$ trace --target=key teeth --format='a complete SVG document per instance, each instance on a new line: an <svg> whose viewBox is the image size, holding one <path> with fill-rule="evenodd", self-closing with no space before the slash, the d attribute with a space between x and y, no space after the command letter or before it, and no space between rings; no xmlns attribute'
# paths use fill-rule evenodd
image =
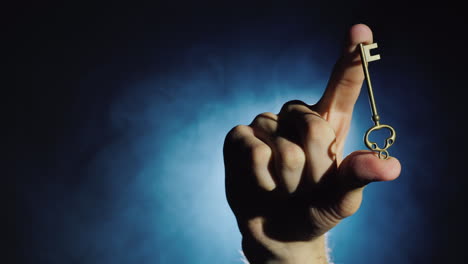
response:
<svg viewBox="0 0 468 264"><path fill-rule="evenodd" d="M381 58L379 54L371 56L371 60L368 61L374 61L382 59Z"/></svg>
<svg viewBox="0 0 468 264"><path fill-rule="evenodd" d="M374 43L366 45L363 46L365 51L366 61L368 62L377 61L375 60L380 60L381 58L379 54L373 55L370 54L370 50L378 47L377 43Z"/></svg>

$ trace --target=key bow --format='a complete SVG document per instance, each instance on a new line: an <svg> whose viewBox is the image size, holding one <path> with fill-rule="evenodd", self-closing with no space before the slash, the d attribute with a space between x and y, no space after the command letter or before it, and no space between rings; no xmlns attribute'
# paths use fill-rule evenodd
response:
<svg viewBox="0 0 468 264"><path fill-rule="evenodd" d="M396 134L395 130L391 126L383 124L379 124L372 127L366 131L364 138L365 145L370 149L378 152L378 155L380 159L387 159L390 157L388 152L387 149L394 143L396 138ZM370 141L369 138L370 134L374 131L380 130L381 129L386 129L390 130L390 136L385 140L385 144L381 149L379 146L376 142Z"/></svg>

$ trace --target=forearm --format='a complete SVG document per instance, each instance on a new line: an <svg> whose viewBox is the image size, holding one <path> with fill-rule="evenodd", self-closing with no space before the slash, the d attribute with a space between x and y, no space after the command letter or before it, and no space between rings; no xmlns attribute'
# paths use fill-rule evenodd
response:
<svg viewBox="0 0 468 264"><path fill-rule="evenodd" d="M287 247L277 248L272 244L268 248L259 242L243 240L243 248L245 256L250 264L331 264L329 261L326 239L326 235L324 235L311 241L303 242L287 242Z"/></svg>

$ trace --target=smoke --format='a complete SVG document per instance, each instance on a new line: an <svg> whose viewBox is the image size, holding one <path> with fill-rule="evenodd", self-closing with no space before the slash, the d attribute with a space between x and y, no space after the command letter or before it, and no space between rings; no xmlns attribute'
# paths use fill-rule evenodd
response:
<svg viewBox="0 0 468 264"><path fill-rule="evenodd" d="M34 241L36 251L30 254L33 263L242 263L239 253L241 238L234 218L225 199L222 148L225 135L235 124L249 124L257 114L264 112L278 112L283 103L297 98L311 104L317 101L324 89L336 55L335 48L324 49L318 40L310 40L297 44L251 40L247 43L234 43L228 38L216 43L196 43L175 58L176 62L163 71L159 69L123 83L102 107L103 112L97 116L88 115L77 135L76 152L71 156L56 155L55 175L75 175L72 185L57 180L30 193L29 200L34 201L34 192L48 193L43 202L53 206L40 206L40 199L30 206L43 209L35 214L38 229ZM365 263L410 263L408 252L416 250L411 246L421 240L414 237L408 237L408 233L422 234L425 225L421 223L424 208L418 208L417 194L432 191L432 187L417 185L415 180L408 179L409 175L432 175L441 168L423 166L417 155L427 147L422 140L414 137L406 111L421 112L419 108L392 107L400 98L387 91L376 93L383 110L382 118L397 129L398 138L390 153L402 159L403 169L401 179L391 183L376 183L366 188L364 202L360 211L354 216L343 221L329 236L334 263ZM371 124L366 94L361 94L344 154L363 148L362 135ZM382 72L375 80L375 90L385 86L381 80L391 79ZM99 127L104 127L105 132L99 132Z"/></svg>
<svg viewBox="0 0 468 264"><path fill-rule="evenodd" d="M320 94L318 87L310 85L319 73L315 72L304 54L296 54L290 57L286 56L272 64L266 64L263 57L247 54L242 57L228 57L225 53L204 58L206 49L196 48L185 57L189 62L185 68L166 76L136 84L114 100L111 113L115 129L122 129L124 123L127 130L121 134L133 135L116 153L131 149L132 155L137 155L140 166L135 172L127 193L126 204L112 217L122 225L127 224L143 229L149 247L153 246L155 250L152 254L161 263L240 263L240 237L234 217L227 204L224 192L224 174L222 148L225 135L235 124L248 124L258 114L265 111L278 112L284 102L298 98L317 100ZM134 236L135 229L123 229L122 241ZM294 79L281 79L281 72L294 74ZM140 225L129 224L136 219ZM167 95L161 95L160 90L167 91ZM113 187L119 191L120 182ZM106 160L112 159L109 155L104 154ZM144 200L139 199L144 193Z"/></svg>

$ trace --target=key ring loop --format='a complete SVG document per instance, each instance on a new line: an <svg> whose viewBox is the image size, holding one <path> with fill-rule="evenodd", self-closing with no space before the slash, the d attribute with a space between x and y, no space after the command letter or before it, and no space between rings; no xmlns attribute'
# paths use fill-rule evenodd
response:
<svg viewBox="0 0 468 264"><path fill-rule="evenodd" d="M378 157L381 159L387 160L390 157L388 151L384 149L384 150L379 151L378 153Z"/></svg>

